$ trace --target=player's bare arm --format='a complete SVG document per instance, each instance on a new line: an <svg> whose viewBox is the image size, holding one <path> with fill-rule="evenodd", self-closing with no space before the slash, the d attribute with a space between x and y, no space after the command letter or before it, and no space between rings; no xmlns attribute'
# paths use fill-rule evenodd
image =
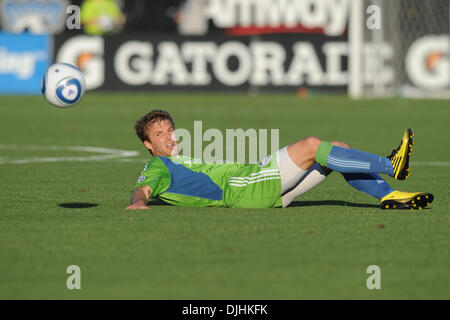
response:
<svg viewBox="0 0 450 320"><path fill-rule="evenodd" d="M147 204L150 197L152 193L152 191L151 187L147 186L143 186L135 190L132 196L130 203L131 204L125 208L128 209L133 210L138 209L149 209L148 205Z"/></svg>

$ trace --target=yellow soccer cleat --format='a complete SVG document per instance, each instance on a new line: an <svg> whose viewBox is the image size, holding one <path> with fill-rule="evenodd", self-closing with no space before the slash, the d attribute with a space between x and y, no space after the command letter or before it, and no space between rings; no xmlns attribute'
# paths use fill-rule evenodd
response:
<svg viewBox="0 0 450 320"><path fill-rule="evenodd" d="M418 192L414 193L398 191L393 191L381 199L380 205L381 209L409 209L414 210L416 209L421 210L430 204L434 200L434 196L430 193Z"/></svg>
<svg viewBox="0 0 450 320"><path fill-rule="evenodd" d="M403 180L409 177L410 173L409 163L409 159L412 152L412 147L414 143L412 139L414 135L411 129L407 129L404 134L401 142L398 148L392 151L391 155L387 157L392 163L394 171L393 177L399 180Z"/></svg>

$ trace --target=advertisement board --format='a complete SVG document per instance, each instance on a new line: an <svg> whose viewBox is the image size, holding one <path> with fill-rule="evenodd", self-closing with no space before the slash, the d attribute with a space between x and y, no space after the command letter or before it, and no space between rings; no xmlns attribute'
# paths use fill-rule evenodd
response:
<svg viewBox="0 0 450 320"><path fill-rule="evenodd" d="M159 91L164 90L247 90L258 89L284 91L290 91L305 87L319 90L336 91L345 91L347 82L347 60L348 50L346 37L327 37L323 35L297 35L289 34L229 37L225 36L207 36L201 37L189 36L168 36L145 34L147 35L122 35L103 37L94 37L83 35L70 37L58 36L55 42L56 47L55 55L56 61L74 64L85 72L88 89L121 90L140 90Z"/></svg>
<svg viewBox="0 0 450 320"><path fill-rule="evenodd" d="M40 93L41 81L43 75L51 60L52 44L51 37L47 35L13 34L5 33L0 33L0 94L36 94Z"/></svg>

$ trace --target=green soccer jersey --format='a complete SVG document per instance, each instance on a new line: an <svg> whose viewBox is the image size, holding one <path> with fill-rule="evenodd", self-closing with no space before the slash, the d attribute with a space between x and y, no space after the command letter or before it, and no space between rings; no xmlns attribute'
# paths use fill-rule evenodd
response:
<svg viewBox="0 0 450 320"><path fill-rule="evenodd" d="M250 165L238 164L205 164L188 157L164 157L158 156L153 158L147 163L138 180L135 188L143 186L150 186L152 190L151 198L158 198L170 204L181 206L209 206L243 208L266 208L282 206L281 195L281 181L280 172L276 160L269 156L259 164Z"/></svg>

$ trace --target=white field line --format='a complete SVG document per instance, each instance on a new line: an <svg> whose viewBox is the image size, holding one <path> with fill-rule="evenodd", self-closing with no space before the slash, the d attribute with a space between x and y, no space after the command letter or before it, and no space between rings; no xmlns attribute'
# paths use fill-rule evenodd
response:
<svg viewBox="0 0 450 320"><path fill-rule="evenodd" d="M36 163L57 162L74 161L79 162L96 161L100 161L132 157L137 156L140 152L106 148L86 146L65 146L47 145L49 146L41 145L10 145L0 144L0 150L27 150L31 151L35 150L62 151L70 151L81 152L98 153L102 155L96 155L80 157L35 157L33 156L22 159L18 159L8 160L4 158L0 158L0 164L19 164Z"/></svg>
<svg viewBox="0 0 450 320"><path fill-rule="evenodd" d="M411 161L410 164L412 166L435 166L439 167L444 166L450 166L450 161Z"/></svg>
<svg viewBox="0 0 450 320"><path fill-rule="evenodd" d="M113 159L109 162L116 162L133 163L145 163L150 160L150 155L149 158L127 158Z"/></svg>

